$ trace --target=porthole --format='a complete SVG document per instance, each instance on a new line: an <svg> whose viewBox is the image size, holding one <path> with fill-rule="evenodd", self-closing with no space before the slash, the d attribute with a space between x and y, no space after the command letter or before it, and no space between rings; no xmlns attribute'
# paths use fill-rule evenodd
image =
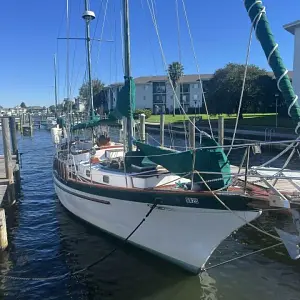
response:
<svg viewBox="0 0 300 300"><path fill-rule="evenodd" d="M109 176L105 175L103 177L103 182L105 183L109 183Z"/></svg>

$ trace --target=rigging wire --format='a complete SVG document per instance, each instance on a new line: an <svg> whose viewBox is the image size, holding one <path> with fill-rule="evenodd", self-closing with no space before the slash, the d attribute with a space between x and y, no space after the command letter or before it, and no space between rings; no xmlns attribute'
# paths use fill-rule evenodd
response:
<svg viewBox="0 0 300 300"><path fill-rule="evenodd" d="M66 66L66 77L67 99L70 100L70 87L69 70L69 59L70 41L70 20L69 15L70 11L69 0L66 0L66 27L67 45Z"/></svg>
<svg viewBox="0 0 300 300"><path fill-rule="evenodd" d="M180 30L180 26L179 13L178 0L175 0L176 20L177 18L177 31L178 47L178 54L179 62L182 63L181 51L181 47Z"/></svg>
<svg viewBox="0 0 300 300"><path fill-rule="evenodd" d="M205 95L203 86L203 82L201 78L200 72L200 68L197 57L195 49L193 37L192 35L186 8L184 0L182 0L182 4L186 22L188 30L190 41L194 58L194 59L196 66L199 80L200 84L201 94L202 95L208 120L211 136L214 140L214 136L212 128L209 114Z"/></svg>
<svg viewBox="0 0 300 300"><path fill-rule="evenodd" d="M149 1L151 1L153 7L153 0L147 0L147 2L152 20L154 26L158 41L161 53L161 55L165 70L167 70L168 66L166 60L163 48L162 43L159 32L156 17L151 8ZM175 96L180 109L182 110L184 114L187 118L188 122L190 122L194 126L197 131L206 135L206 136L210 136L208 134L200 130L188 117L178 98L173 85L170 78L170 75L167 71L167 74L173 93ZM186 125L184 122L184 128L186 132Z"/></svg>
<svg viewBox="0 0 300 300"><path fill-rule="evenodd" d="M182 110L184 114L185 116L186 114L177 96L177 94L174 86L170 77L170 75L168 71L168 67L165 56L163 48L162 43L159 32L158 27L156 16L155 14L153 0L147 0L147 2L152 19L155 30L157 36L160 49L162 58L162 60L164 67L167 72L167 76L173 92L173 98L174 96L179 106ZM186 126L185 122L183 123L184 127L184 131L186 132ZM188 121L192 123L190 119L188 117ZM151 5L150 7L150 3L151 1Z"/></svg>
<svg viewBox="0 0 300 300"><path fill-rule="evenodd" d="M255 24L257 18L261 19L261 13L259 13L255 18L253 23L251 25L249 37L248 41L248 45L247 49L245 66L242 84L242 88L240 96L238 110L235 125L232 139L231 146L234 144L235 138L239 120L241 110L243 99L244 94L248 68L249 63L250 53L252 42L253 33ZM231 152L232 148L230 148L227 154L227 156L229 156Z"/></svg>
<svg viewBox="0 0 300 300"><path fill-rule="evenodd" d="M158 73L157 64L155 58L154 52L153 49L153 45L151 41L150 34L146 35L149 37L148 40L150 48L150 51L152 55L154 69L155 71L155 75L159 74ZM144 16L144 17L146 21L146 9L145 11L143 0L140 1Z"/></svg>
<svg viewBox="0 0 300 300"><path fill-rule="evenodd" d="M105 25L106 21L107 12L108 8L108 0L106 0L104 12L102 27L101 26L100 40L97 53L96 60L96 67L97 69L100 59L100 55L101 49L104 32Z"/></svg>
<svg viewBox="0 0 300 300"><path fill-rule="evenodd" d="M122 7L120 10L120 32L121 42L122 48L121 46L122 56L122 65L123 75L125 75L125 70L124 53L124 48L123 31L123 20Z"/></svg>
<svg viewBox="0 0 300 300"><path fill-rule="evenodd" d="M72 62L71 74L70 89L70 94L72 99L73 97L73 96L75 92L75 87L76 85L74 84L75 62L76 55L78 42L76 39L75 42L73 57ZM79 4L78 11L81 11L82 3L82 1L79 1ZM75 37L78 37L78 26L75 35ZM72 84L73 82L73 86L72 88Z"/></svg>

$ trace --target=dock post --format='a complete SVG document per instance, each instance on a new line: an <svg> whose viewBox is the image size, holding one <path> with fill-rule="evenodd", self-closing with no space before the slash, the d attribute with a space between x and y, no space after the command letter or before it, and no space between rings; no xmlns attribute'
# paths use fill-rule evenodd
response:
<svg viewBox="0 0 300 300"><path fill-rule="evenodd" d="M9 185L13 183L13 176L12 161L11 146L10 137L9 126L9 122L8 118L2 118L2 131L3 139L4 157L5 163L6 177L9 181Z"/></svg>
<svg viewBox="0 0 300 300"><path fill-rule="evenodd" d="M24 114L23 112L20 116L20 133L23 134L23 130L24 120Z"/></svg>
<svg viewBox="0 0 300 300"><path fill-rule="evenodd" d="M18 157L17 139L16 134L16 126L15 117L9 117L9 124L11 137L12 145L12 153Z"/></svg>
<svg viewBox="0 0 300 300"><path fill-rule="evenodd" d="M7 232L6 223L5 210L2 208L0 208L0 248L2 251L6 249L8 245Z"/></svg>
<svg viewBox="0 0 300 300"><path fill-rule="evenodd" d="M223 116L219 116L218 121L218 142L222 147L224 144L224 118Z"/></svg>
<svg viewBox="0 0 300 300"><path fill-rule="evenodd" d="M32 117L30 113L28 116L29 125L30 135L31 137L33 133L33 130Z"/></svg>
<svg viewBox="0 0 300 300"><path fill-rule="evenodd" d="M145 142L146 138L145 129L145 114L141 114L139 115L140 125L140 140L143 142Z"/></svg>
<svg viewBox="0 0 300 300"><path fill-rule="evenodd" d="M247 158L245 171L244 186L244 192L246 192L247 186L248 173L249 167L250 150L250 146L248 146L247 149L247 155L246 153Z"/></svg>
<svg viewBox="0 0 300 300"><path fill-rule="evenodd" d="M195 119L193 116L191 119L190 117L189 128L189 138L190 148L193 149L195 148Z"/></svg>
<svg viewBox="0 0 300 300"><path fill-rule="evenodd" d="M161 113L160 116L160 144L162 148L164 145L164 133L165 121L165 117L163 113Z"/></svg>

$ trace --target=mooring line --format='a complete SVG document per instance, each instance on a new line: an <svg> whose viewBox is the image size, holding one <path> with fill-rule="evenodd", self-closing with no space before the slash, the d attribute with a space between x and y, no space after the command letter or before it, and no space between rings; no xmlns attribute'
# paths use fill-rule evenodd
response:
<svg viewBox="0 0 300 300"><path fill-rule="evenodd" d="M201 271L201 272L205 272L206 271L223 265L234 261L239 259L244 258L249 256L254 255L261 252L277 247L283 244L282 242L275 244L264 248L262 249L257 250L250 253L245 254L228 260L211 266L203 268Z"/></svg>
<svg viewBox="0 0 300 300"><path fill-rule="evenodd" d="M115 247L115 248L97 260L85 267L77 271L71 272L67 272L67 273L55 276L45 277L22 277L7 275L0 274L0 278L7 279L22 281L44 281L61 280L83 272L88 270L106 259L119 249L123 247ZM159 201L155 200L151 207L145 216L129 235L123 240L123 245L125 245L128 241L131 236L135 233L146 220L157 206Z"/></svg>

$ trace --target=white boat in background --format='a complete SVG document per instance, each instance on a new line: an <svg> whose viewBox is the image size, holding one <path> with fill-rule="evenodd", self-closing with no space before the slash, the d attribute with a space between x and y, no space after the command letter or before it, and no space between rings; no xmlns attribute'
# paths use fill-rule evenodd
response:
<svg viewBox="0 0 300 300"><path fill-rule="evenodd" d="M52 128L56 127L57 123L57 121L55 117L47 117L46 122L46 128L47 130L51 130Z"/></svg>

